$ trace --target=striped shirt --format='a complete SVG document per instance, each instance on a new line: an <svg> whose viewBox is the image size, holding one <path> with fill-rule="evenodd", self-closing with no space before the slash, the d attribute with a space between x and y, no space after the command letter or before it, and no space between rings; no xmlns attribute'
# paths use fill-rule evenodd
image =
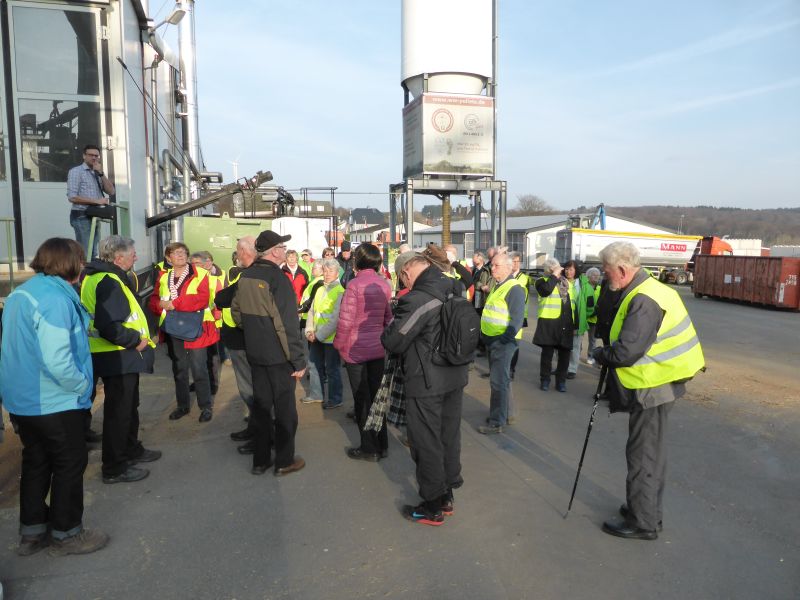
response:
<svg viewBox="0 0 800 600"><path fill-rule="evenodd" d="M82 164L72 168L68 171L67 188L67 197L68 199L78 196L95 199L99 199L105 197L101 191L99 179L94 174L94 170L83 162ZM72 210L77 211L85 211L89 205L77 204L72 204Z"/></svg>

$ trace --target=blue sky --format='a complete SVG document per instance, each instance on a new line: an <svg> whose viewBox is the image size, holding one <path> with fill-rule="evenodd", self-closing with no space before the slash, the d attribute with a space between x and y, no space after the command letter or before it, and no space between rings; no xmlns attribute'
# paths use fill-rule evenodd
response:
<svg viewBox="0 0 800 600"><path fill-rule="evenodd" d="M800 2L760 0L574 1L500 0L500 53L498 106L498 178L508 180L510 206L520 194L536 194L558 209L598 205L707 205L755 208L800 206ZM234 2L197 2L196 17L200 134L206 166L232 179L231 161L238 159L240 176L271 169L277 183L286 187L337 186L337 205L388 207L388 185L401 180L403 91L400 85L400 0L238 0ZM164 4L157 17L164 18L172 4Z"/></svg>

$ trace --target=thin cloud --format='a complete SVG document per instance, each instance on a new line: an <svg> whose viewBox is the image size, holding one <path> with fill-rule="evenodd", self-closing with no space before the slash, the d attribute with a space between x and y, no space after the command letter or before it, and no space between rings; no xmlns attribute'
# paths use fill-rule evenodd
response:
<svg viewBox="0 0 800 600"><path fill-rule="evenodd" d="M648 69L693 59L702 56L733 48L759 40L770 37L800 26L800 19L794 19L785 22L769 25L744 27L736 28L700 41L671 50L650 55L640 59L614 66L592 73L589 77L602 77L639 70Z"/></svg>
<svg viewBox="0 0 800 600"><path fill-rule="evenodd" d="M627 118L644 119L660 118L707 108L713 106L756 96L760 96L778 91L800 87L800 78L792 78L772 84L725 94L714 95L694 100L651 110L637 112L627 115Z"/></svg>

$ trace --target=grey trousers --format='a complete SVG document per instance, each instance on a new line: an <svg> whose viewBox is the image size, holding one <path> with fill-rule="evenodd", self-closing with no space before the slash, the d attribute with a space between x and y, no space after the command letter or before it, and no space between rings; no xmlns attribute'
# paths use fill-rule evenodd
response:
<svg viewBox="0 0 800 600"><path fill-rule="evenodd" d="M253 395L252 372L251 366L247 360L245 349L234 349L228 348L227 351L232 364L238 389L240 396L247 407L251 408L253 404Z"/></svg>
<svg viewBox="0 0 800 600"><path fill-rule="evenodd" d="M626 455L628 470L626 482L626 495L627 503L633 522L636 526L649 531L655 531L662 520L662 501L665 484L667 453L665 443L668 415L674 403L670 402L653 408L643 409L638 405L631 413L629 419L629 435L626 447Z"/></svg>

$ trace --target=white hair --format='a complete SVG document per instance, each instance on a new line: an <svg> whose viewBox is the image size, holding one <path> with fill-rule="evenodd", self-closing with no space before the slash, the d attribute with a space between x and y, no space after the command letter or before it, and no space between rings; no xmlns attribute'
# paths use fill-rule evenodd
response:
<svg viewBox="0 0 800 600"><path fill-rule="evenodd" d="M500 252L493 257L493 261L497 264L503 264L512 268L513 264L513 260L511 255L505 252Z"/></svg>
<svg viewBox="0 0 800 600"><path fill-rule="evenodd" d="M608 265L612 267L625 266L633 268L638 268L641 266L639 250L630 242L618 241L608 245L599 252L599 257L604 265Z"/></svg>
<svg viewBox="0 0 800 600"><path fill-rule="evenodd" d="M311 264L311 272L313 276L316 272L318 274L322 274L323 269L322 262L321 260L318 260Z"/></svg>
<svg viewBox="0 0 800 600"><path fill-rule="evenodd" d="M335 259L327 258L320 261L314 261L317 262L321 262L322 269L334 270L338 271L340 267L339 262Z"/></svg>
<svg viewBox="0 0 800 600"><path fill-rule="evenodd" d="M100 241L98 245L98 253L100 260L111 263L119 256L129 254L134 251L134 240L130 238L117 235L111 235Z"/></svg>
<svg viewBox="0 0 800 600"><path fill-rule="evenodd" d="M545 275L552 274L555 269L561 266L558 260L554 258L547 258L543 263L543 271Z"/></svg>
<svg viewBox="0 0 800 600"><path fill-rule="evenodd" d="M601 277L601 270L596 267L591 267L586 271L586 275L589 280L592 280L596 278L597 281L599 281Z"/></svg>

